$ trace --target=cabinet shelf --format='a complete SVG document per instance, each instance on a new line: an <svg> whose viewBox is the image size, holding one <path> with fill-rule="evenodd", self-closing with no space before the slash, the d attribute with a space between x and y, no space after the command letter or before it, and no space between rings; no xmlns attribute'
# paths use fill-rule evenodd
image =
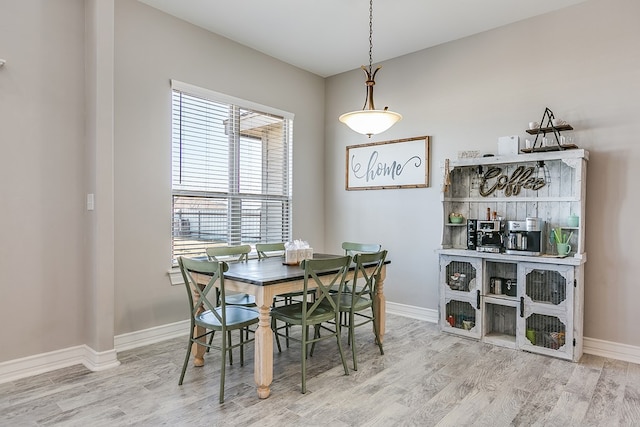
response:
<svg viewBox="0 0 640 427"><path fill-rule="evenodd" d="M561 145L556 145L540 147L532 148L524 148L520 151L524 153L541 152L549 152L565 150L574 149L580 148L574 144L563 144Z"/></svg>
<svg viewBox="0 0 640 427"><path fill-rule="evenodd" d="M559 132L562 131L573 130L572 126L568 125L561 125L563 126L558 126L542 127L534 129L528 129L525 131L529 134L533 135L550 133L554 132L554 130Z"/></svg>
<svg viewBox="0 0 640 427"><path fill-rule="evenodd" d="M485 335L484 337L486 342L504 347L515 348L516 342L516 337L512 335L497 333L492 332Z"/></svg>
<svg viewBox="0 0 640 427"><path fill-rule="evenodd" d="M514 296L508 296L504 294L499 294L487 293L483 296L485 297L485 302L494 304L515 307L518 302L518 298Z"/></svg>

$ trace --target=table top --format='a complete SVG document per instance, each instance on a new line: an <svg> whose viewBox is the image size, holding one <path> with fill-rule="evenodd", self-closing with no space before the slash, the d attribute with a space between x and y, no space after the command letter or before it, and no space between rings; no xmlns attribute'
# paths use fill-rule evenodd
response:
<svg viewBox="0 0 640 427"><path fill-rule="evenodd" d="M304 280L304 271L300 265L285 265L282 257L272 257L260 260L256 259L251 259L245 262L233 263L228 264L229 268L225 275L225 279L228 279L260 286L267 286L290 281L300 280ZM345 255L323 254L314 253L313 259L324 259L344 256ZM391 262L386 259L385 264Z"/></svg>
<svg viewBox="0 0 640 427"><path fill-rule="evenodd" d="M304 279L304 271L299 264L293 265L284 264L284 259L281 257L271 257L260 260L258 259L251 259L245 262L233 263L229 263L229 269L225 274L225 279L229 279L261 286L266 286L289 281L300 280ZM319 254L314 254L314 259L322 259L338 257L343 255Z"/></svg>

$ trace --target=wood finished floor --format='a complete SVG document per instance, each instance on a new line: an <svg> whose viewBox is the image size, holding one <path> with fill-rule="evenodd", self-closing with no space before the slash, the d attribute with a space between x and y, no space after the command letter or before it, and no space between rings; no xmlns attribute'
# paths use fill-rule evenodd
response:
<svg viewBox="0 0 640 427"><path fill-rule="evenodd" d="M300 394L299 349L294 342L289 350L276 355L271 397L258 400L253 381L253 348L247 352L245 367L236 363L227 369L225 404L218 404L219 366L217 356L209 355L204 368L188 368L183 386L177 385L186 346L185 339L175 339L118 354L121 366L105 371L92 373L80 365L0 385L0 426L154 426L158 425L181 426L207 425L212 426L465 426L640 426L640 365L589 355L577 363L502 348L441 333L435 324L390 315L387 319L384 356L380 355L367 325L358 329L359 369L344 377L334 340L322 342L308 364L307 394Z"/></svg>

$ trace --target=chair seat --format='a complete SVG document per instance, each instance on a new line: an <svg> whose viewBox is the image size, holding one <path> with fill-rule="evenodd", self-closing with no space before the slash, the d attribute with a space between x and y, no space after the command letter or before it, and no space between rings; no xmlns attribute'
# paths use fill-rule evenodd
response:
<svg viewBox="0 0 640 427"><path fill-rule="evenodd" d="M240 329L258 322L259 314L254 310L240 306L226 306L226 324L227 329ZM194 317L195 323L206 328L214 330L221 330L222 326L220 322L210 310L207 310ZM221 307L217 307L216 310L221 315Z"/></svg>
<svg viewBox="0 0 640 427"><path fill-rule="evenodd" d="M353 304L353 298L351 294L346 294L342 293L340 297L340 303L339 307L341 312L349 312L353 306L354 311L361 311L366 309L372 306L372 300L368 298L363 297L357 298L356 304ZM322 301L321 305L325 305L330 308L330 304L326 301ZM339 295L335 294L331 296L337 303L338 296Z"/></svg>
<svg viewBox="0 0 640 427"><path fill-rule="evenodd" d="M229 305L246 306L256 306L255 300L255 296L247 294L243 294L237 293L239 294L227 294L225 298L225 302Z"/></svg>
<svg viewBox="0 0 640 427"><path fill-rule="evenodd" d="M302 302L300 302L277 307L271 309L271 316L286 323L298 324L302 324ZM309 317L307 323L314 324L325 322L335 319L335 314L332 309L326 307L321 303ZM314 304L310 302L306 302L308 309Z"/></svg>

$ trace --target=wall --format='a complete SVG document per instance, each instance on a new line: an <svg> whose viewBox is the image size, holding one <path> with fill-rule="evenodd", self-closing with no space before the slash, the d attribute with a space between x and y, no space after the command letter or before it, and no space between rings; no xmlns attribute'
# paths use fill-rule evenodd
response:
<svg viewBox="0 0 640 427"><path fill-rule="evenodd" d="M363 74L359 69L327 79L326 130L326 247L338 247L343 239L379 241L389 249L391 260L385 291L389 301L436 310L438 302L438 259L435 251L440 245L442 214L440 201L444 158L456 158L459 150L496 151L498 137L508 135L530 136L524 132L529 121L539 121L546 106L573 125L576 143L591 153L587 175L586 246L588 254L585 276L585 336L594 339L639 346L640 338L635 326L635 305L640 296L633 264L639 251L634 243L640 241L640 230L634 226L640 205L632 183L639 178L638 161L640 150L636 140L640 132L640 50L640 28L635 22L640 13L640 3L633 0L595 0L385 62L376 82L376 106L385 106L404 115L404 120L388 131L371 139L354 133L336 120L340 113L360 108L364 91ZM350 192L344 191L344 152L347 145L419 136L432 135L431 187L427 189Z"/></svg>
<svg viewBox="0 0 640 427"><path fill-rule="evenodd" d="M0 323L3 332L0 362L85 343L83 312L85 270L84 255L87 243L84 238L84 176L84 9L82 0L55 2L42 0L23 2L3 2L0 6L0 56L8 62L0 70L0 121L2 154L0 223L3 227L0 242Z"/></svg>
<svg viewBox="0 0 640 427"><path fill-rule="evenodd" d="M295 238L304 238L320 251L324 246L323 221L323 161L323 129L324 79L290 66L132 0L117 0L115 11L115 255L116 308L115 329L117 335L186 319L183 286L170 287L167 272L170 267L171 201L170 78L294 113L294 198L293 229Z"/></svg>

